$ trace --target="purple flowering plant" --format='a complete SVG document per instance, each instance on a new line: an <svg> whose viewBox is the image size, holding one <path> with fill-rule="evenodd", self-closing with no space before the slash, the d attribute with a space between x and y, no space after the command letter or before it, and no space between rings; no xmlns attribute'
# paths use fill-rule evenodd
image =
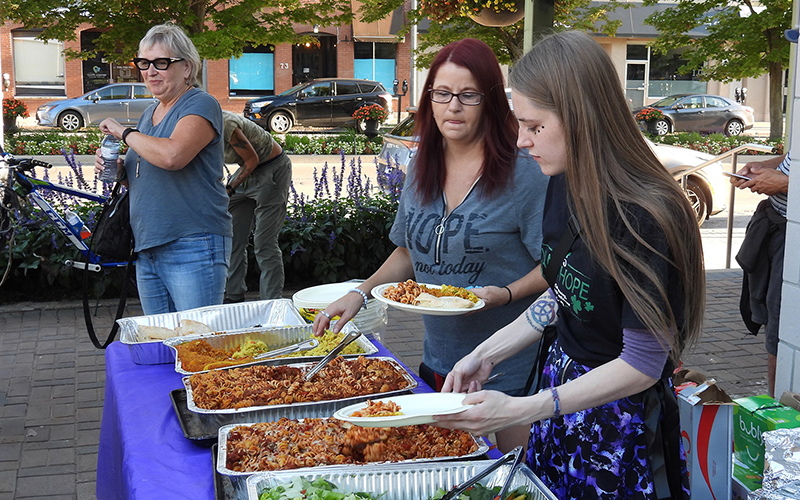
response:
<svg viewBox="0 0 800 500"><path fill-rule="evenodd" d="M279 236L287 276L298 282L328 283L367 277L379 267L395 247L388 237L396 212L404 176L399 168L391 167L378 173L378 186L373 186L369 178L362 173L361 158L348 161L342 153L340 166L330 166L326 163L318 170L314 169L314 195L310 197L298 193L292 184L286 220Z"/></svg>

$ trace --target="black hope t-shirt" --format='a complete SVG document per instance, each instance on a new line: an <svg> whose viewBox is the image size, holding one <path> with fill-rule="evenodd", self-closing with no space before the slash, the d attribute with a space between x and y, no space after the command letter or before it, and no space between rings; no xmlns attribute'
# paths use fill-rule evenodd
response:
<svg viewBox="0 0 800 500"><path fill-rule="evenodd" d="M622 328L641 329L645 328L616 283L592 258L582 238L578 236L558 271L554 289L559 305L559 317L557 328L559 342L564 352L579 363L595 367L618 357L623 347L622 338ZM542 257L542 266L546 267L567 226L570 215L565 175L561 174L550 179L544 211ZM613 238L625 247L645 256L651 267L667 286L668 299L680 325L682 311L680 280L675 268L664 259L637 241L619 218L616 212L612 210L610 224ZM668 255L666 242L661 229L644 209L635 205L628 205L629 217L635 227L644 240L661 254ZM643 284L648 281L641 277L637 281ZM633 270L635 276L642 273Z"/></svg>

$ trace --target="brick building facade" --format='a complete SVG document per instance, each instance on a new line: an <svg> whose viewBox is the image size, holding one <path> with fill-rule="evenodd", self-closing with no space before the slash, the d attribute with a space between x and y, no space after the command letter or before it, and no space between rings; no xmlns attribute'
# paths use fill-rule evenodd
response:
<svg viewBox="0 0 800 500"><path fill-rule="evenodd" d="M87 83L86 61L77 60L63 60L63 75L57 70L53 73L60 84L30 88L19 84L19 76L15 71L15 66L27 69L36 67L28 65L28 61L19 60L19 54L15 54L15 45L18 49L21 38L28 34L30 43L42 43L34 40L35 31L27 31L20 24L6 23L0 27L0 70L2 74L2 97L14 97L25 102L32 117L40 105L60 98L77 97L103 84L141 79L132 64L128 67L109 65L108 78L95 81L95 87ZM407 36L399 42L386 32L383 37L354 36L354 26L324 27L296 25L294 30L299 34L308 35L327 40L327 44L320 44L318 58L328 60L335 58L335 66L328 64L327 74L316 75L320 77L354 77L354 63L356 55L356 44L377 42L394 45L394 77L400 81L411 79L411 44ZM219 60L207 60L203 77L206 90L219 101L223 109L241 113L246 102L257 94L239 95L231 89L231 59ZM278 94L298 83L297 45L285 43L275 45L271 52L273 60L273 90L257 95ZM84 35L97 31L92 25L81 25L76 34L76 40L53 44L65 49L80 50ZM392 84L383 80L384 85L391 93ZM306 52L314 53L315 49L312 45ZM31 64L41 64L41 60Z"/></svg>

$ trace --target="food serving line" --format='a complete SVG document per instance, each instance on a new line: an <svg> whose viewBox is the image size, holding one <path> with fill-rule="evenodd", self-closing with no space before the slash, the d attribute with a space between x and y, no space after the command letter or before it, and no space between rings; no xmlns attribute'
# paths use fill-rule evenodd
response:
<svg viewBox="0 0 800 500"><path fill-rule="evenodd" d="M121 319L121 341L112 343L106 351L106 375L105 396L98 454L96 497L102 500L114 498L127 499L178 498L205 499L228 498L229 492L219 488L223 482L215 471L215 460L209 440L194 436L187 430L185 418L180 417L180 395L185 393L183 375L177 371L174 356L162 342L142 342L136 338L137 328L143 325L177 326L182 318L205 322L217 332L256 325L284 326L288 324L305 325L304 320L288 299L211 307L178 313ZM416 383L412 393L429 393L434 391L376 339L370 339L376 350L369 356L390 358L406 370ZM489 458L497 458L502 455L491 447L487 453ZM416 464L419 469L429 468L431 464Z"/></svg>

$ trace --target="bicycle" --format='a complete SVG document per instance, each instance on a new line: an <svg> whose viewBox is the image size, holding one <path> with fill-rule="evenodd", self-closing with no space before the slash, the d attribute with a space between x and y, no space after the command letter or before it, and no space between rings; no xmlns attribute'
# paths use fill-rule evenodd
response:
<svg viewBox="0 0 800 500"><path fill-rule="evenodd" d="M11 268L11 248L13 244L14 221L19 215L23 200L34 203L82 255L84 260L67 259L63 264L67 267L96 273L113 268L126 268L120 302L114 324L108 341L101 346L94 333L88 309L87 274L84 274L84 307L85 317L90 336L96 347L103 348L108 345L116 333L118 327L116 320L121 317L124 307L130 268L133 264L133 258L129 261L106 260L92 251L89 244L90 239L84 239L77 229L73 228L45 197L41 191L48 190L91 201L103 205L107 200L106 196L37 178L32 175L35 167L52 168L52 164L32 158L16 158L0 148L0 235L8 235L9 243L9 257L8 266L1 280L0 285L5 281Z"/></svg>

